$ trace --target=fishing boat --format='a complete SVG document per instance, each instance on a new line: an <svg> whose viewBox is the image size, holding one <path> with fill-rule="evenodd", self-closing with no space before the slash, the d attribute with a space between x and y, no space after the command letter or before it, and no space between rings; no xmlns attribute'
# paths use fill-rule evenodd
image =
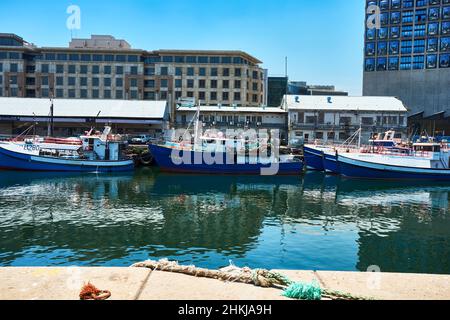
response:
<svg viewBox="0 0 450 320"><path fill-rule="evenodd" d="M389 151L378 153L350 153L348 154L338 153L338 164L340 173L346 177L356 178L385 179L389 180L394 179L436 180L446 180L450 181L450 153L448 147L438 143L431 142L413 144L413 148L407 152Z"/></svg>
<svg viewBox="0 0 450 320"><path fill-rule="evenodd" d="M149 150L161 170L166 172L189 173L193 174L252 175L299 175L303 169L303 164L299 157L292 154L278 155L273 145L269 143L261 143L259 139L235 138L229 139L219 133L213 136L208 134L200 135L200 108L198 105L196 114L191 123L195 121L194 141L180 142L169 142L160 145L154 144L149 144Z"/></svg>
<svg viewBox="0 0 450 320"><path fill-rule="evenodd" d="M7 170L40 171L77 172L115 172L132 170L134 167L134 160L122 156L123 143L111 134L111 127L107 126L101 135L93 134L92 130L86 135L80 137L79 143L72 139L68 140L54 139L24 139L21 141L16 140L0 142L0 169Z"/></svg>

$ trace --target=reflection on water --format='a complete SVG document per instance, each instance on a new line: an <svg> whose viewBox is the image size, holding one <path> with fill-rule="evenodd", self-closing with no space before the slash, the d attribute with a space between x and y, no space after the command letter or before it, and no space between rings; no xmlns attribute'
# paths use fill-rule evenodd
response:
<svg viewBox="0 0 450 320"><path fill-rule="evenodd" d="M186 263L215 268L226 265L232 260L237 264L269 268L332 270L366 270L368 266L377 265L384 271L395 272L450 273L450 184L420 184L347 180L311 172L301 177L252 177L192 176L161 174L151 169L144 169L131 174L111 175L48 174L0 172L0 266L67 265L127 266L138 261L165 257Z"/></svg>

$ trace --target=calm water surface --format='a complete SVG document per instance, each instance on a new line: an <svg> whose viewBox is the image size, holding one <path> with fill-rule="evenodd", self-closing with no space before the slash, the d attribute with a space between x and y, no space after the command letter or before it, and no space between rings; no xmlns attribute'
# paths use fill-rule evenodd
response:
<svg viewBox="0 0 450 320"><path fill-rule="evenodd" d="M385 272L450 273L450 184L375 182L347 180L311 172L301 177L246 177L190 176L161 174L152 169L143 169L134 173L119 175L77 175L0 172L0 266L63 266L78 265L101 266L127 266L146 259L170 258L184 263L213 268L227 266L230 260L241 266L290 269L344 270L365 270L372 265L377 265Z"/></svg>

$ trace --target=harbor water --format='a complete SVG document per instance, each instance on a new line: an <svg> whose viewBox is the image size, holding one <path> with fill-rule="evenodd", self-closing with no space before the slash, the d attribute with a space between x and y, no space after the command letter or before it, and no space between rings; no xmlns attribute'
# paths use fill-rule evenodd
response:
<svg viewBox="0 0 450 320"><path fill-rule="evenodd" d="M263 268L356 271L365 271L375 265L383 272L402 272L450 274L450 183L418 182L396 182L349 180L313 172L293 177L209 176L178 175L159 173L157 169L140 169L135 172L119 174L68 174L13 172L0 172L0 266L128 266L141 260L167 258L203 267L216 268L228 265L231 261L237 265Z"/></svg>

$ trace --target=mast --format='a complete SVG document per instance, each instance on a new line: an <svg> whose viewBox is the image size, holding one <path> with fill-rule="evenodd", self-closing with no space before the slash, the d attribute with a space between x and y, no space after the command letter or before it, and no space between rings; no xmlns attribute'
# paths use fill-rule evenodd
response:
<svg viewBox="0 0 450 320"><path fill-rule="evenodd" d="M54 105L53 96L51 93L50 98L51 105L50 108L50 122L48 126L48 136L52 137L54 133Z"/></svg>
<svg viewBox="0 0 450 320"><path fill-rule="evenodd" d="M197 104L197 109L195 117L195 122L194 139L194 150L197 145L199 137L199 133L200 117L200 103Z"/></svg>

